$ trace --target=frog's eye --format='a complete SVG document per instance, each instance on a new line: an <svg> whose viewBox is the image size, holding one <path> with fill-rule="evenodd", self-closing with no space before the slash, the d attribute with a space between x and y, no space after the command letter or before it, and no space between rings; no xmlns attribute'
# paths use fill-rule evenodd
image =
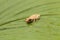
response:
<svg viewBox="0 0 60 40"><path fill-rule="evenodd" d="M31 19L30 19L26 22L29 24L33 22L35 20Z"/></svg>
<svg viewBox="0 0 60 40"><path fill-rule="evenodd" d="M29 19L30 22L33 22L33 19Z"/></svg>

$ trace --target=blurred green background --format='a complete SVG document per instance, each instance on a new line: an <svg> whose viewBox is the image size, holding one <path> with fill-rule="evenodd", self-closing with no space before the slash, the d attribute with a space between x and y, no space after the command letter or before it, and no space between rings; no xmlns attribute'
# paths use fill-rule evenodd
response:
<svg viewBox="0 0 60 40"><path fill-rule="evenodd" d="M0 0L0 40L60 40L60 0ZM31 15L34 14L36 14L34 13L41 14L41 16L40 20L36 22L31 24L31 25L26 24L25 19L26 18Z"/></svg>

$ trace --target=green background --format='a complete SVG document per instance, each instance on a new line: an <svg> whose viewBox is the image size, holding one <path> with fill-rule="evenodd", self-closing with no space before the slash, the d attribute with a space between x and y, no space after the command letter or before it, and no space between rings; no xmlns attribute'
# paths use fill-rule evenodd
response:
<svg viewBox="0 0 60 40"><path fill-rule="evenodd" d="M60 40L60 0L0 0L0 40ZM34 13L41 14L40 20L31 24L31 25L26 24L25 19L26 18L31 15L34 14L36 14Z"/></svg>

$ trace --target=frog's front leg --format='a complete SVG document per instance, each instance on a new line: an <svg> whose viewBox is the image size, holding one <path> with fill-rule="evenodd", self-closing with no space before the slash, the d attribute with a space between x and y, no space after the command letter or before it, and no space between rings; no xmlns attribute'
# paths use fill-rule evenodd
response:
<svg viewBox="0 0 60 40"><path fill-rule="evenodd" d="M36 20L35 18L33 22L36 22Z"/></svg>

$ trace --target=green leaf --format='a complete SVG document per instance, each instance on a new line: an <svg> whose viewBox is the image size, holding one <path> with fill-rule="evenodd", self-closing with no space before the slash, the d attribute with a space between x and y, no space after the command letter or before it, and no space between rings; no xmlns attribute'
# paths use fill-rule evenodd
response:
<svg viewBox="0 0 60 40"><path fill-rule="evenodd" d="M0 40L60 40L60 0L0 0ZM25 21L26 18L33 14L36 14L34 13L41 14L40 20L35 22L30 25L28 25Z"/></svg>

